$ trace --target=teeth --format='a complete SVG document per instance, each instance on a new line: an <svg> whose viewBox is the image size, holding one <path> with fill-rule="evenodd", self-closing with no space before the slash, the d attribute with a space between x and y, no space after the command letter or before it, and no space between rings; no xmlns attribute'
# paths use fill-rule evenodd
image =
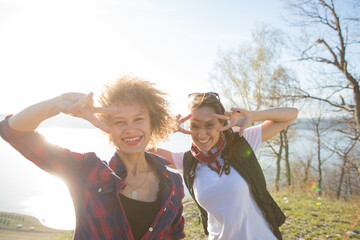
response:
<svg viewBox="0 0 360 240"><path fill-rule="evenodd" d="M132 142L137 141L141 139L141 137L135 137L137 138L124 139L125 142Z"/></svg>
<svg viewBox="0 0 360 240"><path fill-rule="evenodd" d="M210 140L208 139L206 140L197 140L201 143L206 143Z"/></svg>

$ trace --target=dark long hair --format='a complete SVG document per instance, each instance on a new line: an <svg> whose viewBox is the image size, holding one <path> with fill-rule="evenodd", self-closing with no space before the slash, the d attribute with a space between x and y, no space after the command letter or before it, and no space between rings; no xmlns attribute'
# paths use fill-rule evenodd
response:
<svg viewBox="0 0 360 240"><path fill-rule="evenodd" d="M203 107L208 107L212 108L215 112L217 114L224 115L225 113L225 108L217 97L213 95L200 94L193 97L190 97L188 105L188 109L190 110L194 110ZM231 146L235 135L234 134L233 130L231 128L223 132L226 140L226 144L224 149L222 152L221 157L224 159L230 159L232 155ZM228 123L228 120L218 119L220 123L222 123L225 127Z"/></svg>

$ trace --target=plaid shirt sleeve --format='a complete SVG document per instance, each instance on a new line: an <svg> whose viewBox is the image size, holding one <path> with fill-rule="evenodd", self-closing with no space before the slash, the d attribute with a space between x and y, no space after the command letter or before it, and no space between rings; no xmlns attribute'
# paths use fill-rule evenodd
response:
<svg viewBox="0 0 360 240"><path fill-rule="evenodd" d="M8 125L8 117L0 123L0 136L11 145L25 157L42 169L51 174L57 175L63 178L68 178L76 175L75 174L76 170L84 170L84 168L90 167L89 164L85 164L85 155L69 151L68 149L62 148L56 145L48 143L44 137L36 131L32 132L24 132L13 129Z"/></svg>

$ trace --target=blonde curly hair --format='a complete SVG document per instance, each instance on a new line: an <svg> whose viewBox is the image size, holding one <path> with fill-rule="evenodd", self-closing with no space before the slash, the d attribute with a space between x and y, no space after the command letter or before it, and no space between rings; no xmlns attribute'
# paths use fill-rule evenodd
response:
<svg viewBox="0 0 360 240"><path fill-rule="evenodd" d="M147 145L147 149L155 148L158 142L167 140L169 134L173 132L176 127L176 122L174 118L170 113L169 108L169 102L165 99L166 95L165 93L159 90L154 87L155 84L137 77L125 75L106 85L102 93L99 98L99 103L104 107L111 107L118 103L131 104L136 103L144 107L148 110L150 118L151 133L151 138L149 144ZM106 122L106 117L102 115L102 120Z"/></svg>

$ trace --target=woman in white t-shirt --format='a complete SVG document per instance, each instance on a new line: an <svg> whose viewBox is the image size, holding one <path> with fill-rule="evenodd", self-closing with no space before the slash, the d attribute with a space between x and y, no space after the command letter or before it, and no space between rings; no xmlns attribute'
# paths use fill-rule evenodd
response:
<svg viewBox="0 0 360 240"><path fill-rule="evenodd" d="M259 111L248 111L233 107L230 112L226 112L217 93L211 92L207 93L197 93L189 94L189 106L190 114L184 118L178 115L178 131L186 134L190 134L192 139L191 151L175 153L160 149L155 150L157 154L173 162L179 172L183 173L186 184L195 201L207 216L202 216L205 232L209 235L209 239L224 239L228 240L239 239L282 239L279 227L285 221L285 216L267 191L262 171L253 152L257 150L263 142L269 139L291 124L297 117L298 112L297 108L275 108ZM189 131L179 126L189 119ZM188 173L184 173L184 165L193 166L193 170L185 169ZM253 122L263 122L256 126L248 128ZM239 133L233 132L232 127L239 127ZM245 145L249 146L247 150L237 151ZM241 157L241 151L247 156ZM193 179L188 186L189 178Z"/></svg>

